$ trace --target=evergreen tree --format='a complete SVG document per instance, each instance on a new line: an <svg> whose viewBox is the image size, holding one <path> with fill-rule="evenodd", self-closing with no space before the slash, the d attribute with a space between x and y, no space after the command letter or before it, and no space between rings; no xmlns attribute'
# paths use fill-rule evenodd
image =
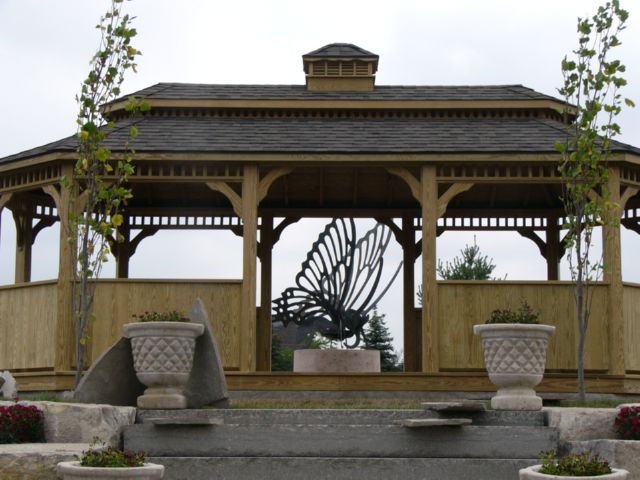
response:
<svg viewBox="0 0 640 480"><path fill-rule="evenodd" d="M455 257L452 262L443 262L438 259L437 272L440 277L445 280L489 280L491 274L496 267L492 262L494 260L481 255L479 246L477 246L474 236L474 244L465 246L460 252L460 256Z"/></svg>
<svg viewBox="0 0 640 480"><path fill-rule="evenodd" d="M393 339L386 325L385 318L387 314L379 314L375 306L372 317L366 324L363 338L365 349L375 349L380 351L381 361L381 371L400 371L400 367L398 363L398 357L394 350L392 343Z"/></svg>

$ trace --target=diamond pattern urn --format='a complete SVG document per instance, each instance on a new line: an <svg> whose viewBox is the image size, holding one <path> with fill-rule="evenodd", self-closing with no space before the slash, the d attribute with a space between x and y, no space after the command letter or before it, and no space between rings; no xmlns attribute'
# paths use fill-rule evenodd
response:
<svg viewBox="0 0 640 480"><path fill-rule="evenodd" d="M187 383L192 368L195 348L195 339L203 333L205 325L188 322L142 322L123 325L125 336L130 339L135 371L138 379L148 387L142 396L138 397L137 404L139 408L150 409L186 409L187 403L183 390Z"/></svg>
<svg viewBox="0 0 640 480"><path fill-rule="evenodd" d="M474 333L481 337L486 367L490 379L498 388L497 394L490 400L492 408L498 410L538 410L542 408L542 399L535 394L534 387L540 383L544 373L548 341L555 331L555 327L546 325L530 324L504 323L506 324L486 324L474 326Z"/></svg>

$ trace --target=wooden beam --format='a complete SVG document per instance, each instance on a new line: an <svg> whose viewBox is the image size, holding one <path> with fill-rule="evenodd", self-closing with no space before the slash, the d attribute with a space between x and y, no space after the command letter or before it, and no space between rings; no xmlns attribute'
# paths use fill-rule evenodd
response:
<svg viewBox="0 0 640 480"><path fill-rule="evenodd" d="M620 197L620 208L623 209L625 208L627 203L629 199L637 194L640 189L632 187L626 187Z"/></svg>
<svg viewBox="0 0 640 480"><path fill-rule="evenodd" d="M443 216L446 211L447 207L449 203L455 196L468 190L473 187L474 183L470 182L458 182L450 186L438 199L438 217Z"/></svg>
<svg viewBox="0 0 640 480"><path fill-rule="evenodd" d="M136 252L139 245L142 240L151 236L155 235L159 230L159 228L153 227L148 227L142 229L134 238L130 240L129 251L129 257L133 256Z"/></svg>
<svg viewBox="0 0 640 480"><path fill-rule="evenodd" d="M37 236L42 230L51 226L56 222L55 218L42 218L33 226L32 243L33 244L34 243Z"/></svg>
<svg viewBox="0 0 640 480"><path fill-rule="evenodd" d="M260 181L258 187L258 191L257 198L258 204L265 198L268 193L269 189L275 180L285 175L287 175L293 171L293 167L284 167L271 170Z"/></svg>
<svg viewBox="0 0 640 480"><path fill-rule="evenodd" d="M536 233L533 229L529 228L522 228L515 230L523 237L532 240L536 245L539 249L541 255L546 259L547 253L547 245L545 241L540 237Z"/></svg>
<svg viewBox="0 0 640 480"><path fill-rule="evenodd" d="M302 217L286 217L273 229L273 246L280 240L280 237L285 228L299 221Z"/></svg>
<svg viewBox="0 0 640 480"><path fill-rule="evenodd" d="M602 229L603 241L604 278L608 283L608 330L609 374L620 375L625 374L625 324L623 312L623 300L624 292L622 283L621 264L621 241L620 232L621 212L620 177L619 167L613 166L609 168L608 183L610 206L605 212L605 221Z"/></svg>
<svg viewBox="0 0 640 480"><path fill-rule="evenodd" d="M0 194L0 235L1 233L1 223L2 217L1 219L2 212L5 207L9 202L11 199L13 195L13 193L2 193L4 194Z"/></svg>
<svg viewBox="0 0 640 480"><path fill-rule="evenodd" d="M241 303L240 334L242 339L240 345L240 371L256 372L256 288L257 238L258 176L258 167L254 165L246 165L244 169L244 179L242 185L241 209L243 221L243 277Z"/></svg>
<svg viewBox="0 0 640 480"><path fill-rule="evenodd" d="M226 196L230 202L236 215L242 218L243 214L242 207L243 209L243 203L241 198L226 182L222 181L213 181L205 183L211 189L219 192Z"/></svg>
<svg viewBox="0 0 640 480"><path fill-rule="evenodd" d="M423 201L422 196L420 182L410 171L404 168L392 167L387 167L388 172L399 177L405 181L409 188L413 197L419 202ZM436 194L437 197L437 191Z"/></svg>
<svg viewBox="0 0 640 480"><path fill-rule="evenodd" d="M432 165L426 165L421 167L421 181L422 229L422 276L423 294L422 327L423 336L422 341L422 371L428 373L434 373L439 371L439 353L437 307L438 297L436 275L436 247L438 208L438 196L436 172L436 167Z"/></svg>

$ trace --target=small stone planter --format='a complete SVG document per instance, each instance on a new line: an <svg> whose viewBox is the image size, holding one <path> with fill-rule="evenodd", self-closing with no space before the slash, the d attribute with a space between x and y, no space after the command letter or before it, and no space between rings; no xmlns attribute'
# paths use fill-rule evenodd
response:
<svg viewBox="0 0 640 480"><path fill-rule="evenodd" d="M195 339L203 333L204 325L196 323L184 322L142 322L123 325L125 336L130 337L135 371L138 379L148 387L142 396L137 398L137 407L145 409L184 409L188 405L183 390L187 383L192 368L195 348Z"/></svg>
<svg viewBox="0 0 640 480"><path fill-rule="evenodd" d="M57 475L64 480L84 480L96 478L96 479L109 480L127 479L146 480L163 479L165 467L161 465L150 463L146 463L141 467L110 468L98 467L87 467L81 466L79 461L71 461L57 463Z"/></svg>
<svg viewBox="0 0 640 480"><path fill-rule="evenodd" d="M609 474L596 476L561 476L544 474L539 472L541 465L536 465L519 470L519 479L522 480L623 480L627 478L629 472L625 470L612 468L613 473Z"/></svg>
<svg viewBox="0 0 640 480"><path fill-rule="evenodd" d="M474 333L481 337L483 348L486 368L490 379L498 388L497 394L491 399L491 407L496 410L540 410L542 406L542 399L535 394L534 387L540 383L543 377L546 359L546 353L549 339L555 331L555 327L546 325L505 323L474 325Z"/></svg>

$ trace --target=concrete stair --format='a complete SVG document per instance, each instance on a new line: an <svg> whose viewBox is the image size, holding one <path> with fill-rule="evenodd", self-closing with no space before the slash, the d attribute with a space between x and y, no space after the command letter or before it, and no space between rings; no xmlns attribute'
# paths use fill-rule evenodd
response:
<svg viewBox="0 0 640 480"><path fill-rule="evenodd" d="M517 479L518 469L536 463L539 452L557 448L559 435L556 430L545 426L543 412L497 412L468 407L439 409L426 404L425 410L222 410L140 411L136 424L125 428L123 436L125 450L147 451L151 459L166 466L166 479L223 479L227 480L246 479L282 480L311 479L383 479L422 480Z"/></svg>

